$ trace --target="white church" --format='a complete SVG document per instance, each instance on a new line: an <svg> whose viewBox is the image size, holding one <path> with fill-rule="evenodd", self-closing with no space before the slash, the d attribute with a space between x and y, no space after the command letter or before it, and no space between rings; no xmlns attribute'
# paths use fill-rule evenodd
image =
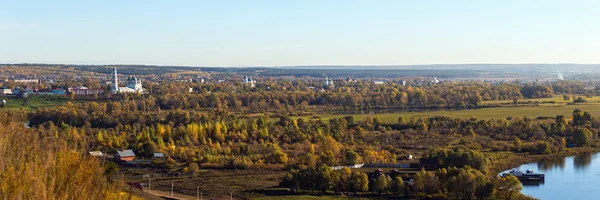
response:
<svg viewBox="0 0 600 200"><path fill-rule="evenodd" d="M142 83L141 79L134 76L127 79L127 83L126 87L119 87L118 76L117 69L113 67L113 84L111 89L111 93L115 94L120 93L143 93L144 91L143 86L142 88Z"/></svg>
<svg viewBox="0 0 600 200"><path fill-rule="evenodd" d="M244 76L243 79L242 83L245 84L247 84L251 86L251 87L255 87L255 85L256 81L252 79L252 78L248 76Z"/></svg>

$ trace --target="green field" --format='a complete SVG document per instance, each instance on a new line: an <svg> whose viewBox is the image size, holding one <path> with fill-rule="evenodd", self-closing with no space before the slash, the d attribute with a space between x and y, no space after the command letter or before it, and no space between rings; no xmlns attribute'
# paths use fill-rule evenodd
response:
<svg viewBox="0 0 600 200"><path fill-rule="evenodd" d="M516 107L500 107L465 110L443 110L437 111L407 112L384 113L376 114L322 114L316 115L323 120L328 120L331 118L339 118L350 115L354 116L355 120L364 120L367 116L378 117L383 123L396 123L399 116L402 117L406 120L412 117L417 118L426 118L438 116L444 116L460 118L469 118L474 117L478 119L497 119L511 117L528 117L534 119L540 117L554 117L557 115L572 116L573 109L579 109L584 111L588 111L594 115L600 115L600 97L594 97L586 99L589 102L579 104L569 105L567 104L573 101L564 101L561 96L552 98L522 100L519 102L540 102L539 104L523 105ZM545 101L554 101L557 103L541 103ZM505 101L492 101L495 103L500 103Z"/></svg>
<svg viewBox="0 0 600 200"><path fill-rule="evenodd" d="M528 99L521 99L517 101L521 104L532 102L537 102L541 103L546 102L554 102L557 104L565 104L570 103L573 101L572 97L575 96L576 98L578 97L582 97L588 101L588 103L600 103L600 96L593 96L589 98L584 97L586 96L579 95L567 95L572 98L570 100L564 100L563 96L561 95L556 95L553 97L548 98ZM484 101L483 104L486 105L508 104L513 103L513 100L495 100L493 101Z"/></svg>
<svg viewBox="0 0 600 200"><path fill-rule="evenodd" d="M24 110L34 110L38 108L47 107L51 107L60 105L64 104L69 101L65 97L61 96L39 95L29 95L29 101L28 105L23 105L23 99L14 97L0 97L0 99L4 99L7 103L3 109L14 110L20 110L21 108Z"/></svg>

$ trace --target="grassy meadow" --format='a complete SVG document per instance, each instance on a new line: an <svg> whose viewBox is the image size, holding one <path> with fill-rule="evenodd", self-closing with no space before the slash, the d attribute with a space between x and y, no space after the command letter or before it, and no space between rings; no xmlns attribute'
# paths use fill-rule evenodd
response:
<svg viewBox="0 0 600 200"><path fill-rule="evenodd" d="M396 123L399 116L405 119L414 118L426 118L438 116L444 116L462 118L469 118L474 117L478 119L496 119L512 117L526 117L534 119L540 117L554 117L557 115L563 115L567 117L571 116L574 109L579 109L590 112L595 115L600 115L600 97L585 98L589 102L583 103L571 104L572 100L564 100L562 96L556 96L552 98L534 99L529 99L519 100L519 106L501 107L488 108L464 110L445 110L433 111L411 112L380 113L376 114L321 114L317 115L320 119L328 121L331 118L338 118L350 115L354 116L355 120L363 120L368 117L378 117L383 123ZM512 103L512 101L487 101L483 104L490 105L496 105L504 103ZM310 117L303 117L307 119Z"/></svg>
<svg viewBox="0 0 600 200"><path fill-rule="evenodd" d="M7 103L3 109L8 110L19 110L21 109L29 111L44 107L51 107L60 105L64 104L69 101L69 100L62 96L44 95L30 95L29 98L29 105L23 105L23 99L14 97L9 97L5 96L0 98L6 100Z"/></svg>

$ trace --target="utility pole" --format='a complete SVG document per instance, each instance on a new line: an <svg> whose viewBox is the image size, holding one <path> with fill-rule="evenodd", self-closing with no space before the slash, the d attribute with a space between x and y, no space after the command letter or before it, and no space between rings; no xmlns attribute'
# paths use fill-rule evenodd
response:
<svg viewBox="0 0 600 200"><path fill-rule="evenodd" d="M199 198L199 185L197 188L197 194L196 199L198 200Z"/></svg>
<svg viewBox="0 0 600 200"><path fill-rule="evenodd" d="M171 189L171 197L173 197L173 181L171 185L172 186Z"/></svg>

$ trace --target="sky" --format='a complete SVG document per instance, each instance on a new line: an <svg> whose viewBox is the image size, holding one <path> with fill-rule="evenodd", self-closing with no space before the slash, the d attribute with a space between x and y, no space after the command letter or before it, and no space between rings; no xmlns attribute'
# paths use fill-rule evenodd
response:
<svg viewBox="0 0 600 200"><path fill-rule="evenodd" d="M600 64L600 0L497 0L493 1L453 0L198 0L189 1L141 0L51 0L0 0L0 63L111 64L137 64L203 66L283 66L306 65L404 65L427 64L509 63L571 63Z"/></svg>

